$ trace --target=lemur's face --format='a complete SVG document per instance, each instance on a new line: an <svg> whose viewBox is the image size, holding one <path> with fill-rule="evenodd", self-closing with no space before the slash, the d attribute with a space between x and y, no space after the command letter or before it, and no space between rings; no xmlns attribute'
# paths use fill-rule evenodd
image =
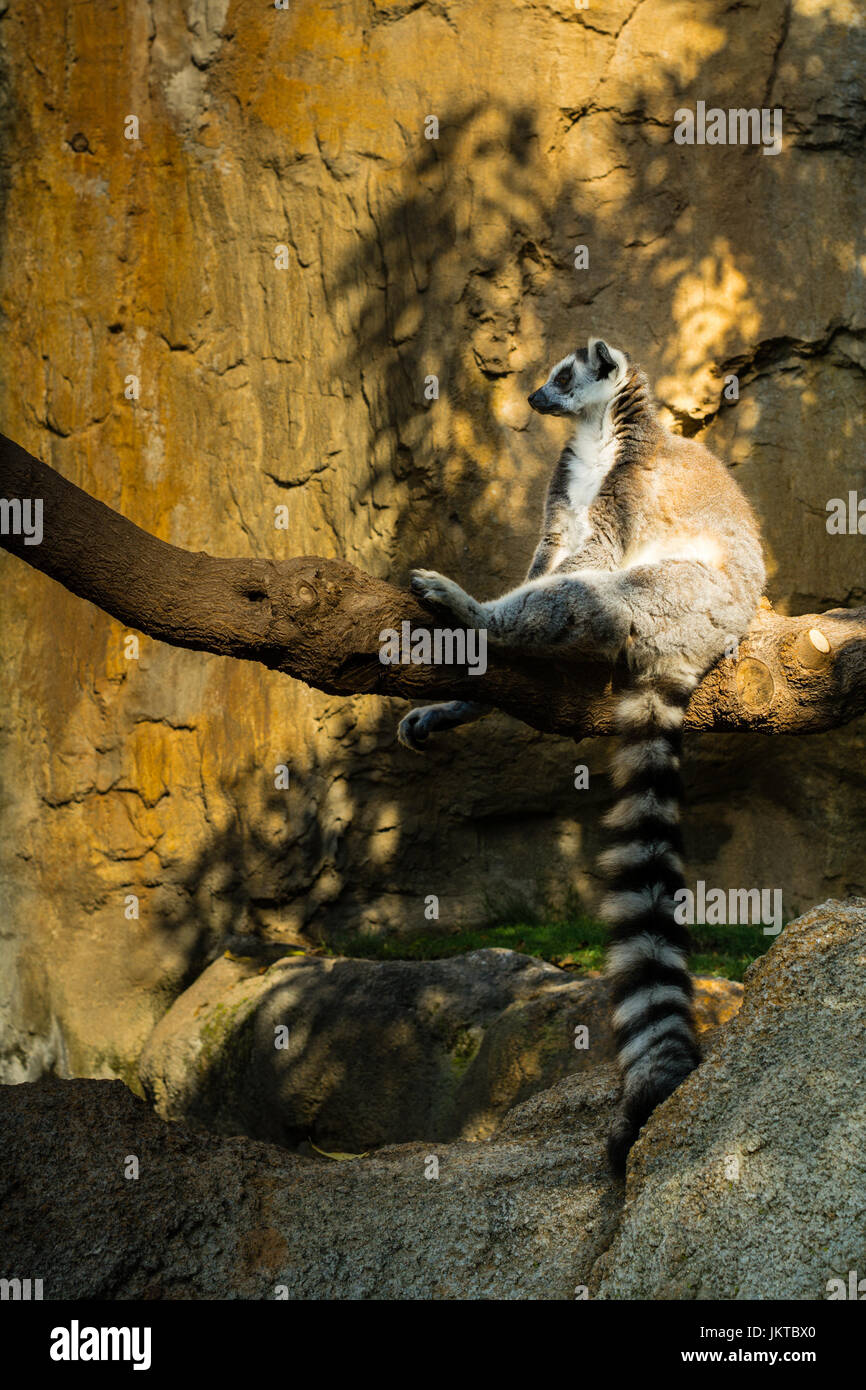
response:
<svg viewBox="0 0 866 1390"><path fill-rule="evenodd" d="M587 349L577 349L554 366L545 384L528 397L530 407L542 414L577 415L586 410L603 406L611 399L622 382L628 363L625 354L608 346L603 340L590 338Z"/></svg>

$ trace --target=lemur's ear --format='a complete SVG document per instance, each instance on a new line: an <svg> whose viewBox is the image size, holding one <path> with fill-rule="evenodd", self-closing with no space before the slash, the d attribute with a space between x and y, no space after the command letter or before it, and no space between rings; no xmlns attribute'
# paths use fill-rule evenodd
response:
<svg viewBox="0 0 866 1390"><path fill-rule="evenodd" d="M615 349L611 350L603 339L590 338L588 342L588 361L597 378L604 379L617 371L620 366L624 364L624 356Z"/></svg>

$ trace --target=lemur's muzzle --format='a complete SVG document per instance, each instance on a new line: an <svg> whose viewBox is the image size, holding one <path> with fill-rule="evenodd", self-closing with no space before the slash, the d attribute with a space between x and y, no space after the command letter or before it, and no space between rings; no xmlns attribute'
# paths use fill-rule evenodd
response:
<svg viewBox="0 0 866 1390"><path fill-rule="evenodd" d="M557 406L552 402L545 386L533 392L528 398L528 402L532 409L540 413L550 413L557 409Z"/></svg>

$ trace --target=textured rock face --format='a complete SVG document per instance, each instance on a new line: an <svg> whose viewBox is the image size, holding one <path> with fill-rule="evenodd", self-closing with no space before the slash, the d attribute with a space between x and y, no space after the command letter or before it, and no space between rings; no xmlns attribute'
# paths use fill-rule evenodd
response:
<svg viewBox="0 0 866 1390"><path fill-rule="evenodd" d="M863 205L852 162L863 120L862 37L853 3L771 0L759 6L610 3L585 10L535 0L293 4L286 13L252 0L91 4L2 5L0 295L4 333L0 428L141 525L181 545L220 554L338 554L399 581L411 564L435 564L485 595L520 578L532 551L546 479L562 440L562 423L531 419L525 399L553 359L596 330L629 349L649 371L673 419L729 456L764 520L771 561L770 597L790 611L863 599L862 537L826 535L825 502L863 484L863 292L855 276ZM3 556L6 708L0 1076L18 1080L45 1069L126 1077L159 1016L222 946L225 932L253 931L286 943L303 930L428 929L424 899L438 895L441 927L588 893L605 755L492 720L417 759L394 744L396 705L325 697L255 667L143 643L132 657L121 626ZM691 870L712 884L784 886L787 912L825 895L864 889L863 725L808 741L718 737L693 741ZM783 152L673 144L673 111L698 102L783 109ZM740 401L719 403L728 373L740 375ZM574 762L590 766L591 791L574 791ZM276 765L290 766L290 789L275 791ZM574 269L575 246L588 247L589 268ZM288 530L274 528L277 506L288 507Z"/></svg>
<svg viewBox="0 0 866 1390"><path fill-rule="evenodd" d="M430 1141L391 1147L350 1161L312 1160L254 1140L193 1133L180 1124L167 1124L117 1082L53 1080L0 1088L0 1247L9 1276L45 1279L45 1298L558 1298L693 1299L825 1299L835 1280L866 1269L863 1217L866 1062L863 1049L866 900L826 904L792 924L750 975L742 1012L716 1032L709 1058L653 1116L634 1149L625 1190L605 1170L604 1143L618 1087L614 1065L606 1062L565 1079L508 1112L494 1137L477 1143Z"/></svg>
<svg viewBox="0 0 866 1390"><path fill-rule="evenodd" d="M523 1128L517 1111L509 1135L498 1142L444 1146L404 1145L352 1162L312 1161L254 1141L199 1135L161 1121L118 1082L51 1081L0 1088L4 1141L0 1177L0 1242L6 1267L18 1277L44 1278L44 1298L290 1298L294 1299L569 1298L586 1282L594 1260L610 1239L620 1202L598 1139L614 1095L610 1068L572 1093L576 1078L544 1094L543 1112L530 1108ZM125 1177L129 1155L140 1159L138 1180Z"/></svg>
<svg viewBox="0 0 866 1390"><path fill-rule="evenodd" d="M283 959L267 967L258 959L219 959L179 998L157 1026L142 1055L138 1072L146 1093L165 1119L194 1121L221 1134L244 1134L293 1146L310 1139L321 1148L355 1151L411 1139L479 1139L490 1135L508 1109L574 1071L593 1070L615 1058L610 1029L608 986L604 979L576 980L552 965L505 950L490 949L445 961L383 963L364 960ZM698 1014L702 1028L718 1026L738 1009L743 986L718 979L698 982Z"/></svg>
<svg viewBox="0 0 866 1390"><path fill-rule="evenodd" d="M751 968L741 1013L717 1035L711 1056L659 1111L636 1148L629 1175L628 1202L618 1237L595 1271L597 1297L620 1299L813 1299L826 1298L833 1278L849 1288L849 1272L866 1270L866 1232L863 1219L866 1184L866 1053L862 1044L866 1025L866 902L826 903L789 926L771 952Z"/></svg>

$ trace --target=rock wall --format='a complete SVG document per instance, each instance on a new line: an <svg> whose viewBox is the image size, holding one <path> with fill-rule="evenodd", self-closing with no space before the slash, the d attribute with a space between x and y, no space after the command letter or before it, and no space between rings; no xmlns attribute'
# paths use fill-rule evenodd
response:
<svg viewBox="0 0 866 1390"><path fill-rule="evenodd" d="M825 502L863 485L862 189L854 162L864 122L862 19L848 0L769 0L758 7L621 0L580 10L566 0L307 1L283 11L254 0L120 0L115 4L2 0L0 298L4 334L0 428L74 480L164 539L219 554L337 554L400 582L412 564L435 564L485 595L519 579L531 554L547 476L562 439L562 422L531 419L525 398L554 358L600 330L649 370L672 421L725 453L760 511L767 534L773 602L790 611L863 602L863 537L826 534ZM424 897L438 894L442 928L588 895L605 749L543 738L501 717L417 758L395 745L396 702L330 698L256 667L142 642L136 659L119 624L4 556L4 904L0 946L2 1075L16 1081L44 1070L126 1077L157 1019L232 934L254 932L280 942L356 929L425 931ZM788 913L821 897L864 890L863 724L806 741L718 736L691 743L691 871L713 884L784 886ZM782 109L783 151L673 143L674 111L697 103ZM591 791L573 790L575 761L591 767ZM275 765L290 766L289 791L274 790ZM739 375L739 401L722 399L727 374ZM589 268L575 269L575 246L588 247Z"/></svg>

